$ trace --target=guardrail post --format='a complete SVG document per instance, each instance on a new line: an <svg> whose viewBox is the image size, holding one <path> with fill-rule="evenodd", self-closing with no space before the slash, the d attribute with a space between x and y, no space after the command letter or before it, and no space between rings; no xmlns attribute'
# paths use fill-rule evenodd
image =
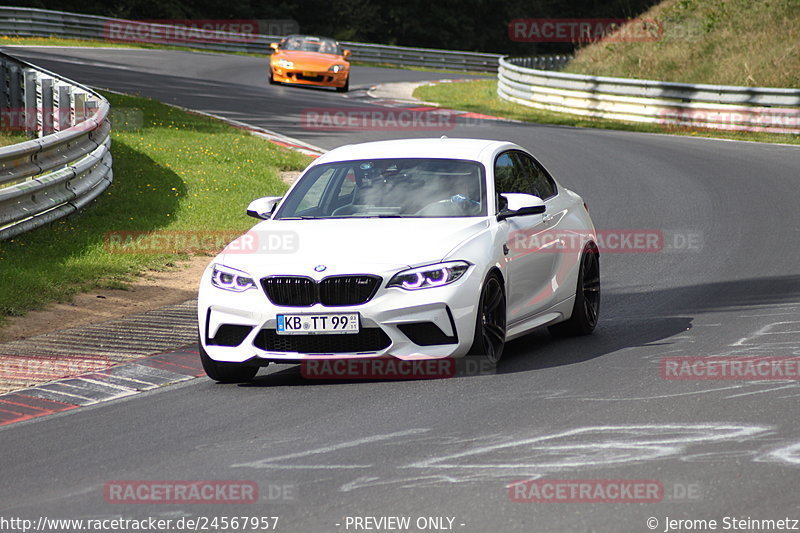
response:
<svg viewBox="0 0 800 533"><path fill-rule="evenodd" d="M24 84L23 93L24 105L21 113L24 120L24 128L29 137L35 137L40 128L38 128L37 81L38 77L36 72L32 70L24 70Z"/></svg>
<svg viewBox="0 0 800 533"><path fill-rule="evenodd" d="M8 80L8 107L11 109L16 109L18 110L23 107L23 98L22 94L23 84L21 69L14 64L7 66Z"/></svg>
<svg viewBox="0 0 800 533"><path fill-rule="evenodd" d="M81 122L87 118L86 107L86 100L87 94L84 92L79 90L72 93L72 121L74 125Z"/></svg>
<svg viewBox="0 0 800 533"><path fill-rule="evenodd" d="M55 106L56 120L54 126L57 132L67 129L73 125L71 120L72 104L72 100L71 95L73 87L59 82L56 86L56 90L55 94L56 98Z"/></svg>
<svg viewBox="0 0 800 533"><path fill-rule="evenodd" d="M9 100L10 92L10 86L9 65L4 61L0 59L0 109L7 110L10 106Z"/></svg>
<svg viewBox="0 0 800 533"><path fill-rule="evenodd" d="M85 102L84 113L86 118L88 118L95 114L99 106L99 102L88 98Z"/></svg>
<svg viewBox="0 0 800 533"><path fill-rule="evenodd" d="M40 136L45 136L54 133L54 112L55 108L54 103L54 80L49 77L40 77L40 83L41 95L40 99L41 105L41 125Z"/></svg>

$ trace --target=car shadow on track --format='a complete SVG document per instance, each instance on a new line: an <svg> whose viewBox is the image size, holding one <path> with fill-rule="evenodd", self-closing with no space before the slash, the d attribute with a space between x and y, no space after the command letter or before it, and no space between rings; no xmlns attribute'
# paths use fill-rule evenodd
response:
<svg viewBox="0 0 800 533"><path fill-rule="evenodd" d="M652 346L673 336L691 329L692 317L655 317L653 318L618 319L601 320L595 332L589 336L570 338L554 338L544 328L509 342L506 346L503 357L497 370L498 374L513 373L580 363L625 349L647 345Z"/></svg>
<svg viewBox="0 0 800 533"><path fill-rule="evenodd" d="M688 317L651 318L649 319L621 320L611 319L600 324L597 331L591 336L563 339L553 338L544 328L508 343L501 361L496 369L489 370L472 356L469 363L464 359L456 361L457 370L452 377L443 378L393 379L315 379L304 376L300 365L281 365L268 374L262 374L251 383L239 385L243 387L333 385L364 383L423 381L442 379L453 379L521 372L579 363L631 347L654 344L690 329L692 319Z"/></svg>
<svg viewBox="0 0 800 533"><path fill-rule="evenodd" d="M671 343L668 339L691 329L694 315L721 312L750 311L764 307L794 304L800 301L800 276L790 275L719 282L638 292L607 291L604 295L605 318L601 319L595 332L591 336L562 339L552 338L544 328L508 343L497 373L511 373L579 363L624 349Z"/></svg>
<svg viewBox="0 0 800 533"><path fill-rule="evenodd" d="M494 374L507 374L577 364L626 349L671 344L670 339L691 329L695 315L727 311L742 311L769 306L793 304L800 301L800 276L789 276L746 279L636 292L607 291L604 295L605 315L593 335L571 338L554 338L543 328L508 343L501 361ZM299 366L281 365L285 367L259 377L242 387L333 385L372 382L395 382L399 380L355 379L309 379L303 376ZM456 377L486 376L486 372L458 373Z"/></svg>

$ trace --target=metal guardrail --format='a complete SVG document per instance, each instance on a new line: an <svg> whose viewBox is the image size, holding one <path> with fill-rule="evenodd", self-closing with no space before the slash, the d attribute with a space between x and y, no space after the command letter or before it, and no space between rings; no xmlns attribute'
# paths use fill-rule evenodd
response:
<svg viewBox="0 0 800 533"><path fill-rule="evenodd" d="M498 95L505 100L540 109L593 117L659 124L677 127L695 127L728 130L800 134L800 89L699 85L633 79L589 76L532 69L528 67L527 58L501 58L498 73Z"/></svg>
<svg viewBox="0 0 800 533"><path fill-rule="evenodd" d="M351 42L339 42L345 48L351 50L353 60L371 63L382 63L406 66L414 66L473 72L496 72L501 54L495 54L440 50L434 49L393 46Z"/></svg>
<svg viewBox="0 0 800 533"><path fill-rule="evenodd" d="M176 32L175 26L56 11L17 7L0 7L0 34L30 37L47 37L53 35L64 38L104 40L116 42L148 42L214 51L260 53L267 55L273 53L268 44L284 38L278 35L261 35L205 30L199 35L182 38L169 38L184 33ZM339 44L352 52L352 60L365 62L427 67L478 72L496 72L500 54L453 51L362 43L345 41Z"/></svg>
<svg viewBox="0 0 800 533"><path fill-rule="evenodd" d="M110 141L109 103L94 91L71 81L0 52L0 115L6 128L23 131L33 139L0 148L0 240L10 238L76 211L100 195L113 180Z"/></svg>
<svg viewBox="0 0 800 533"><path fill-rule="evenodd" d="M561 55L540 56L528 57L523 57L511 59L514 65L531 69L546 70L559 70L574 58L572 55Z"/></svg>

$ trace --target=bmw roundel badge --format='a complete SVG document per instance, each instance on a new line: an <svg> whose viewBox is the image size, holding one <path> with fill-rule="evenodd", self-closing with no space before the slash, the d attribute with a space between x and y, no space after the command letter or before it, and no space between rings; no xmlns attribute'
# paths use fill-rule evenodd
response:
<svg viewBox="0 0 800 533"><path fill-rule="evenodd" d="M313 269L317 272L322 272L326 270L328 268L324 265L318 265Z"/></svg>

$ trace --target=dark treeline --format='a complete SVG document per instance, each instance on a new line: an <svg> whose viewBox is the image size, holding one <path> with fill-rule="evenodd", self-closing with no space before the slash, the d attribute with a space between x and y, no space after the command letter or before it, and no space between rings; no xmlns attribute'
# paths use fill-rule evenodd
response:
<svg viewBox="0 0 800 533"><path fill-rule="evenodd" d="M512 42L508 36L508 22L516 18L618 18L635 17L660 0L463 0L459 1L403 0L224 0L202 0L193 2L185 0L23 0L10 3L16 5L134 19L295 19L302 32L330 36L337 39L399 45L519 54L569 52L573 47L569 44L541 44Z"/></svg>

